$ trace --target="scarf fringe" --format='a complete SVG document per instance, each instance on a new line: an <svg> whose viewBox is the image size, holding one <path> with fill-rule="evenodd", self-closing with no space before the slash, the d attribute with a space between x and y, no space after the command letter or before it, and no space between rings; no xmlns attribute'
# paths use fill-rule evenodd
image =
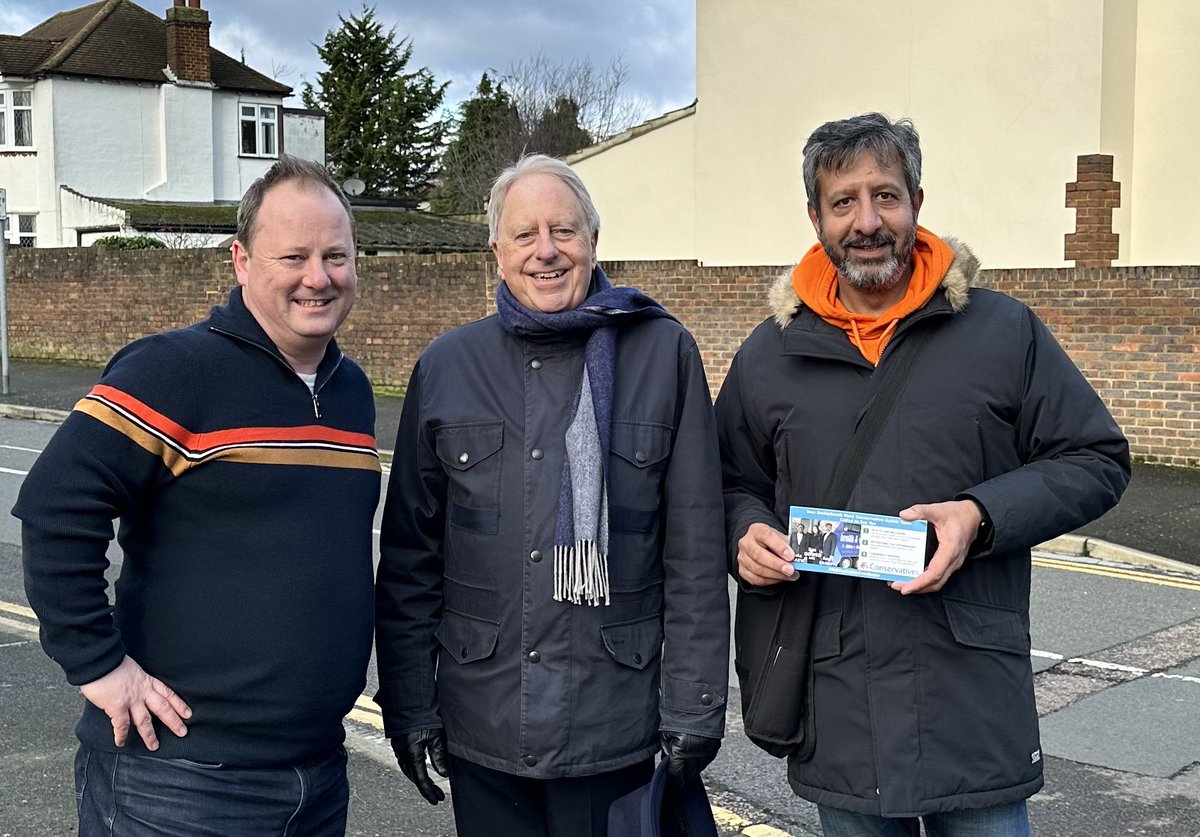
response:
<svg viewBox="0 0 1200 837"><path fill-rule="evenodd" d="M559 545L554 546L554 600L596 606L610 604L607 554L591 540L577 540L573 546Z"/></svg>

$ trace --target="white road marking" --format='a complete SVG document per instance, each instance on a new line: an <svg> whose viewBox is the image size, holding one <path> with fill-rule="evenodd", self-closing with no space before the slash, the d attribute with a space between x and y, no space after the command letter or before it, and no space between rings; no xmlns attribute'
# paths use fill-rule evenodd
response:
<svg viewBox="0 0 1200 837"><path fill-rule="evenodd" d="M42 449L35 449L24 447L0 444L0 449L33 453L38 454L42 453Z"/></svg>
<svg viewBox="0 0 1200 837"><path fill-rule="evenodd" d="M4 467L0 467L0 473L1 473L19 476L26 476L29 472L27 471L12 469Z"/></svg>
<svg viewBox="0 0 1200 837"><path fill-rule="evenodd" d="M1195 684L1200 684L1200 677L1162 672L1153 672L1147 669L1085 658L1067 658L1063 655L1033 649L1029 652L1031 657L1054 660L1060 662L1065 661L1069 663L1099 670L1120 672L1132 675L1134 679L1146 676L1180 681Z"/></svg>

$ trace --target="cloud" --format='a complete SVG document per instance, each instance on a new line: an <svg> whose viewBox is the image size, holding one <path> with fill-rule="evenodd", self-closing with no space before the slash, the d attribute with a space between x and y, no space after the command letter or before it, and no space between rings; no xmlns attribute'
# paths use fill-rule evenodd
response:
<svg viewBox="0 0 1200 837"><path fill-rule="evenodd" d="M395 27L397 38L412 37L414 48L412 66L429 68L437 80L451 82L446 101L451 105L469 96L485 69L503 72L517 62L542 52L552 60L563 61L585 58L602 67L620 55L630 72L623 91L647 102L652 115L688 104L694 97L694 0L663 0L651 4L637 0L560 0L553 4L531 4L524 0L442 0L418 3L411 0L377 0L376 15L386 28ZM267 75L282 68L293 71L279 79L299 92L304 79L314 83L322 67L313 44L323 42L327 32L339 26L338 15L362 14L361 2L338 7L323 0L291 0L285 5L272 0L202 0L212 19L212 45L238 59L244 49L247 63ZM49 0L25 0L0 7L0 33L19 34L58 12L74 7ZM138 3L154 14L162 14L173 0L150 3Z"/></svg>

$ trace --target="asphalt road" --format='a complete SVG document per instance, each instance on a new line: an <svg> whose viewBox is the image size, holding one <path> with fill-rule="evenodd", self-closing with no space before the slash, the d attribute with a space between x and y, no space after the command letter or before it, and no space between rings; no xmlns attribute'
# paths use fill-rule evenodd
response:
<svg viewBox="0 0 1200 837"><path fill-rule="evenodd" d="M1034 832L1057 837L1094 837L1098 835L1162 835L1166 837L1200 837L1200 657L1200 574L1085 559L1064 559L1047 555L1035 557L1032 635L1048 787L1029 803ZM0 514L0 770L0 837L74 834L71 762L75 744L71 730L82 700L36 645L36 625L21 590L18 522ZM727 835L812 837L820 833L813 806L795 797L785 784L783 764L758 751L741 735L737 694L730 695L727 742L705 778ZM347 721L352 790L349 835L452 835L453 827L448 805L432 808L417 796L395 767L368 697ZM51 423L0 419L0 509L10 509L23 475L55 428ZM374 689L373 667L366 694Z"/></svg>

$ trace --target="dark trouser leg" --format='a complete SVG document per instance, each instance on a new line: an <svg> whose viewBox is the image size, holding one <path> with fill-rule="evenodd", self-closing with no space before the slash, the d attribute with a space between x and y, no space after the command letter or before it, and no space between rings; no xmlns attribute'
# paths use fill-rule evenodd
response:
<svg viewBox="0 0 1200 837"><path fill-rule="evenodd" d="M544 782L520 777L487 768L451 755L448 759L449 765L450 796L455 817L456 831L459 837L496 837L500 835L515 837L548 837L545 815Z"/></svg>
<svg viewBox="0 0 1200 837"><path fill-rule="evenodd" d="M653 759L608 773L584 777L546 780L528 779L486 768L450 755L451 798L459 837L593 837L606 837L609 805L616 799L649 782L653 771Z"/></svg>
<svg viewBox="0 0 1200 837"><path fill-rule="evenodd" d="M547 782L547 810L550 837L589 837L606 837L609 807L617 799L650 782L654 768L653 758L643 762L611 772L584 777L558 779Z"/></svg>

